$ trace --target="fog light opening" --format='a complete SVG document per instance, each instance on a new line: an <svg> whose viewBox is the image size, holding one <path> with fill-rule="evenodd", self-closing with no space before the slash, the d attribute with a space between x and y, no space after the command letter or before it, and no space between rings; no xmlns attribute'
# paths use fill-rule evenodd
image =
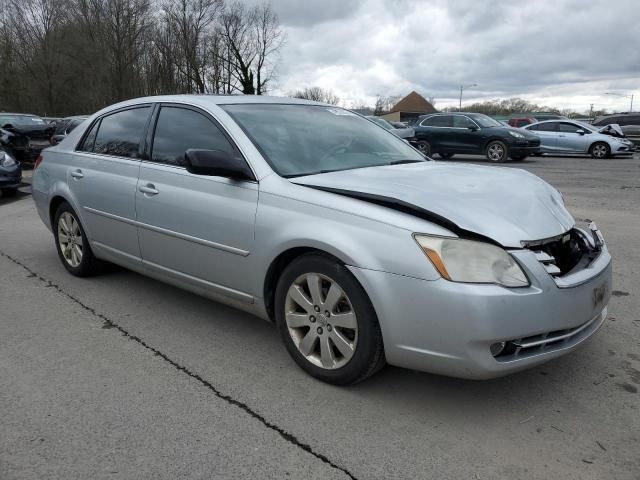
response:
<svg viewBox="0 0 640 480"><path fill-rule="evenodd" d="M499 342L495 343L490 346L490 352L494 358L495 357L496 357L502 353L505 348L506 344L506 342L502 341L504 342Z"/></svg>

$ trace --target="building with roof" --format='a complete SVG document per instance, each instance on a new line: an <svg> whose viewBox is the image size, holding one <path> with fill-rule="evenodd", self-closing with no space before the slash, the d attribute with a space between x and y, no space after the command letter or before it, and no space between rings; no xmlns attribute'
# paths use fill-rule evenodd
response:
<svg viewBox="0 0 640 480"><path fill-rule="evenodd" d="M421 115L432 113L437 111L433 105L421 95L414 91L413 91L397 102L388 113L381 115L382 118L392 121L412 122Z"/></svg>

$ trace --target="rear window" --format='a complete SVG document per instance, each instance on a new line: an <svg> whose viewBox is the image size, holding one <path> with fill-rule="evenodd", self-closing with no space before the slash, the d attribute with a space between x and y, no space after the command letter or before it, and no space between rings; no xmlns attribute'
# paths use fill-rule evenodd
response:
<svg viewBox="0 0 640 480"><path fill-rule="evenodd" d="M151 108L146 106L121 111L104 116L90 131L82 145L81 150L102 154L133 158L137 158L141 140L144 133Z"/></svg>

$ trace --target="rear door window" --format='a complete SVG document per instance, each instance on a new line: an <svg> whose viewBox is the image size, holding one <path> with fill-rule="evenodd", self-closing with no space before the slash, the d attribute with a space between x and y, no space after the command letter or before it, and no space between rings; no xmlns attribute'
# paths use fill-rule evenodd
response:
<svg viewBox="0 0 640 480"><path fill-rule="evenodd" d="M151 107L147 106L144 107L134 108L121 111L103 117L100 123L92 151L96 153L131 158L137 158L142 137L145 131Z"/></svg>
<svg viewBox="0 0 640 480"><path fill-rule="evenodd" d="M538 131L551 132L557 132L558 130L558 122L550 122L548 123L543 123L539 124L537 129Z"/></svg>
<svg viewBox="0 0 640 480"><path fill-rule="evenodd" d="M424 120L421 124L422 126L443 127L452 127L453 123L452 116L448 115L435 115L437 116L430 117Z"/></svg>

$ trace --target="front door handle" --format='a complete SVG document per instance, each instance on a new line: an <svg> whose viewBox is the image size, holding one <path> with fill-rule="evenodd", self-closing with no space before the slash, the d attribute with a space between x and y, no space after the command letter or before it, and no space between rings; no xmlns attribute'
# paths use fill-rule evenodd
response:
<svg viewBox="0 0 640 480"><path fill-rule="evenodd" d="M80 169L79 169L72 171L70 175L75 179L81 179L85 176L84 175Z"/></svg>
<svg viewBox="0 0 640 480"><path fill-rule="evenodd" d="M159 192L155 187L153 184L149 183L147 184L139 187L139 191L146 195L147 196L153 196L158 194Z"/></svg>

